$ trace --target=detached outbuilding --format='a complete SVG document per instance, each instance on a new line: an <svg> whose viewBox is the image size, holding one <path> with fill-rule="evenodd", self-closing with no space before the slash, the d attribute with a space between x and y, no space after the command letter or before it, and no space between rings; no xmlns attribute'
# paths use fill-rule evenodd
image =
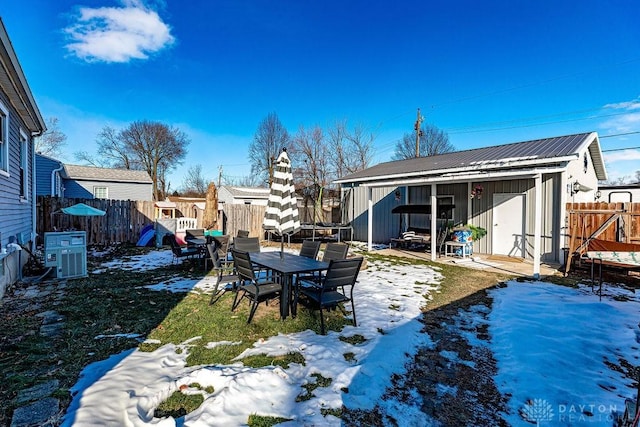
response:
<svg viewBox="0 0 640 427"><path fill-rule="evenodd" d="M447 223L458 225L470 224L486 229L488 235L474 243L474 252L525 258L533 260L533 276L539 275L541 261L559 263L564 261L566 202L594 202L599 180L606 180L607 176L597 133L591 132L514 143L425 157L382 163L339 179L345 202L343 209L343 222L350 222L354 228L354 239L368 242L369 249L376 243L385 243L398 236L402 219L404 226L416 226L436 231ZM430 213L393 215L392 210L398 205L429 205ZM452 209L437 209L444 205L453 205ZM432 250L431 259L436 260L436 252ZM444 211L447 217L440 218Z"/></svg>

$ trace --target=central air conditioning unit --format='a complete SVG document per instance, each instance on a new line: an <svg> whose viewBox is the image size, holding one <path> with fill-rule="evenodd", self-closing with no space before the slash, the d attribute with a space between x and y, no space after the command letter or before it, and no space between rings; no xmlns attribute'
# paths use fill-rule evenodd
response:
<svg viewBox="0 0 640 427"><path fill-rule="evenodd" d="M82 231L73 231L71 232L46 232L44 235L44 258L45 267L51 267L55 269L56 277L60 279L67 278L87 277L87 259L86 232Z"/></svg>

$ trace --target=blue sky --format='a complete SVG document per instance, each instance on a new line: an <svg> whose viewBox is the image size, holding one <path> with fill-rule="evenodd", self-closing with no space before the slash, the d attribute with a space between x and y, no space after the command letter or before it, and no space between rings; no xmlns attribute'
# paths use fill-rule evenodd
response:
<svg viewBox="0 0 640 427"><path fill-rule="evenodd" d="M106 125L120 129L137 120L157 120L182 129L191 139L186 160L170 177L172 189L178 188L188 167L200 163L207 178L216 178L221 165L226 176L239 177L250 174L247 150L260 121L274 111L292 134L301 126L327 126L344 119L351 126L362 125L376 134L374 163L390 160L396 141L412 130L418 107L427 121L448 132L451 141L458 150L581 132L598 131L611 179L632 175L640 168L640 130L640 6L637 0L592 1L475 1L435 2L413 1L291 1L191 0L182 2L126 0L20 0L1 3L0 13L44 118L56 117L68 139L64 161L74 164L73 153L80 150L94 152L96 135Z"/></svg>

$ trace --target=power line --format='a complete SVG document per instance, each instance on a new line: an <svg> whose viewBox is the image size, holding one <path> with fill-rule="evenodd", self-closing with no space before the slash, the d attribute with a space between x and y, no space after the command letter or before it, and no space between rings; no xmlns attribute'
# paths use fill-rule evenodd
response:
<svg viewBox="0 0 640 427"><path fill-rule="evenodd" d="M615 137L622 136L638 134L640 134L640 131L631 131L633 132L628 132L624 133L614 134L602 136L599 136L600 139ZM638 147L632 147L635 148L640 148Z"/></svg>
<svg viewBox="0 0 640 427"><path fill-rule="evenodd" d="M509 126L493 128L473 130L447 132L450 134L457 134L476 133L498 131L503 130L523 128L537 126L552 124L563 123L586 120L590 120L615 116L629 114L628 110L623 112L592 116L588 117L578 118L563 120L552 121L520 125L516 126Z"/></svg>
<svg viewBox="0 0 640 427"><path fill-rule="evenodd" d="M633 62L640 61L640 58L632 58L615 63L604 65L600 67L569 74L562 75L536 82L527 83L509 88L502 89L482 94L478 94L460 98L432 105L432 109L440 106L457 103L469 100L476 99L521 89L544 84L558 80L569 78L593 72L593 71L606 69L628 64Z"/></svg>

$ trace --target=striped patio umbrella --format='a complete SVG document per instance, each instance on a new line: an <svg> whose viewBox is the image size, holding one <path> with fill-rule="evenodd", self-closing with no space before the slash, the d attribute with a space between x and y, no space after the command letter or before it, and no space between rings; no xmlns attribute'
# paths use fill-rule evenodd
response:
<svg viewBox="0 0 640 427"><path fill-rule="evenodd" d="M263 223L263 228L268 231L271 231L281 236L281 253L283 252L284 236L294 234L300 230L300 223L292 171L290 160L284 148L278 157L269 196L267 208Z"/></svg>

